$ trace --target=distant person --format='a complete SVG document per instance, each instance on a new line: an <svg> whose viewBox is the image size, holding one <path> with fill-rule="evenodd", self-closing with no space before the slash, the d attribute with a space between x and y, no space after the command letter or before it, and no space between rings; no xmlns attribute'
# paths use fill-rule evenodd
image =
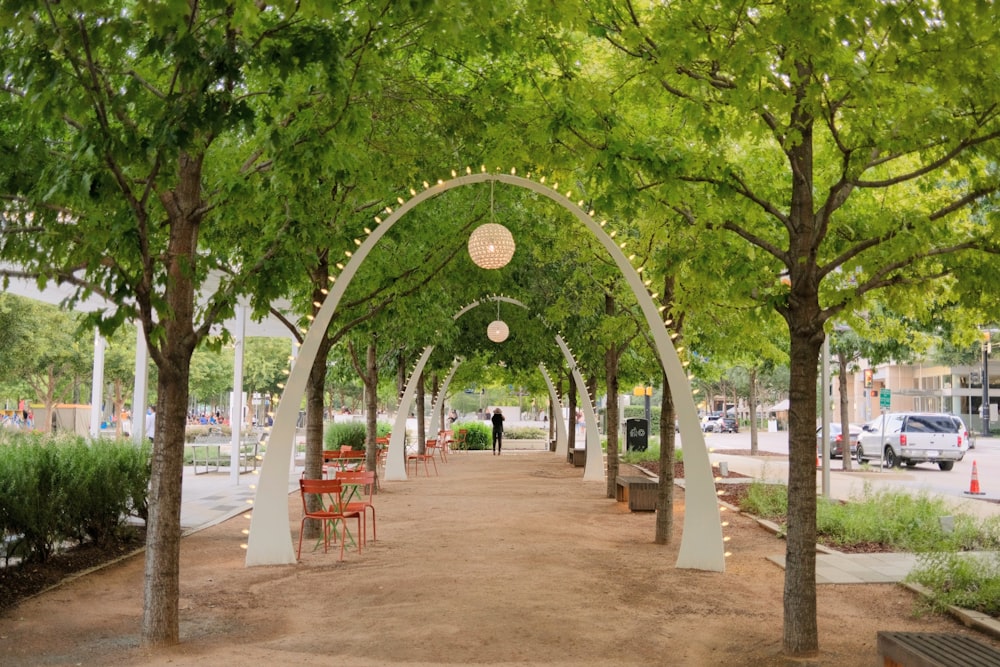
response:
<svg viewBox="0 0 1000 667"><path fill-rule="evenodd" d="M577 435L583 435L584 429L584 414L581 409L577 409L575 417L576 421Z"/></svg>
<svg viewBox="0 0 1000 667"><path fill-rule="evenodd" d="M147 437L150 442L154 442L155 433L156 411L154 406L150 406L147 410L146 422L145 427Z"/></svg>
<svg viewBox="0 0 1000 667"><path fill-rule="evenodd" d="M498 407L494 409L491 419L492 425L492 433L493 455L500 455L502 446L503 425L504 419L501 409Z"/></svg>

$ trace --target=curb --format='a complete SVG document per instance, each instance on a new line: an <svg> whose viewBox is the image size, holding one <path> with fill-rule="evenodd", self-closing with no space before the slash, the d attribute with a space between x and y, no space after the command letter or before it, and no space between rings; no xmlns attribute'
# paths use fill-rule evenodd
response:
<svg viewBox="0 0 1000 667"><path fill-rule="evenodd" d="M979 612L954 606L947 606L948 613L957 619L964 625L1000 640L1000 621L986 614ZM932 598L932 591L919 584L901 582L901 586L923 597Z"/></svg>

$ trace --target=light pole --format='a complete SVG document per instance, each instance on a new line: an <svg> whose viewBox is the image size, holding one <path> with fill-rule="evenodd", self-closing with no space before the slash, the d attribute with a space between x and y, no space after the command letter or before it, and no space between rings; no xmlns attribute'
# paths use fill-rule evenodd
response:
<svg viewBox="0 0 1000 667"><path fill-rule="evenodd" d="M982 435L987 438L990 434L989 421L990 417L989 396L989 369L988 364L989 354L991 350L990 332L986 331L983 335L982 352L982 403L981 407L982 417Z"/></svg>

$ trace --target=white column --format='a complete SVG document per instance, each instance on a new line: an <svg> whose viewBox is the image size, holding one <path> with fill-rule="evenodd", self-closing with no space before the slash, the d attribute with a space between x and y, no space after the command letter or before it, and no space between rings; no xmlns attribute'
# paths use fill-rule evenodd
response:
<svg viewBox="0 0 1000 667"><path fill-rule="evenodd" d="M101 410L103 395L104 369L106 342L99 331L95 329L92 381L90 425L90 435L96 439L100 435Z"/></svg>
<svg viewBox="0 0 1000 667"><path fill-rule="evenodd" d="M148 351L142 325L137 325L137 334L135 358L135 374L132 407L132 437L134 442L142 443L145 437L148 375Z"/></svg>
<svg viewBox="0 0 1000 667"><path fill-rule="evenodd" d="M244 359L247 306L241 302L235 307L236 323L234 359L234 374L230 421L232 431L231 442L230 467L230 478L232 483L238 485L240 476L240 456L243 416L243 391Z"/></svg>

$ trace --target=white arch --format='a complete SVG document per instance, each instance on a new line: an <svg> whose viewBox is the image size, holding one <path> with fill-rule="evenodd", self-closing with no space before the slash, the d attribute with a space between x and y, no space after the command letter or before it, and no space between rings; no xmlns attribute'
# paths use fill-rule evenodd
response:
<svg viewBox="0 0 1000 667"><path fill-rule="evenodd" d="M562 405L553 383L544 365L540 363L539 367L548 389L552 403L556 409L554 409L556 430L556 452L557 456L565 456L568 452L568 433L562 411Z"/></svg>
<svg viewBox="0 0 1000 667"><path fill-rule="evenodd" d="M406 420L411 408L418 381L434 346L427 346L411 373L405 389L402 395L390 439L390 443L386 461L384 479L389 480L407 480L405 453Z"/></svg>
<svg viewBox="0 0 1000 667"><path fill-rule="evenodd" d="M439 430L443 430L444 424L439 428L437 422L440 417L440 410L450 384L458 367L461 363L462 359L455 359L453 363L450 371L446 377L432 403L432 416L431 420L430 433L437 434Z"/></svg>
<svg viewBox="0 0 1000 667"><path fill-rule="evenodd" d="M724 572L725 560L719 512L710 463L688 379L658 312L639 275L618 246L589 215L565 196L544 184L510 174L470 174L445 181L440 181L404 202L394 211L386 207L387 216L348 256L349 260L316 315L313 325L306 334L278 407L257 490L247 549L246 565L291 563L295 561L287 515L287 481L298 409L319 344L347 287L368 255L385 233L405 214L428 199L454 188L483 182L498 181L530 190L550 199L574 215L595 237L612 257L635 296L649 327L677 407L679 429L685 452L686 480L686 506L683 531L676 567Z"/></svg>
<svg viewBox="0 0 1000 667"><path fill-rule="evenodd" d="M582 377L577 370L577 363L571 351L559 334L555 334L555 339L566 360L578 394L581 398L580 406L584 413L587 428L585 447L587 453L583 481L604 481L605 475L596 412L584 381ZM486 301L503 301L530 311L527 305L516 299L500 295L494 295L483 300ZM481 301L474 301L462 309L454 316L456 320L462 315L481 304ZM561 454L565 455L568 450L568 443L564 440ZM551 385L550 381L546 374L546 381ZM561 423L562 418L560 409L559 419Z"/></svg>

